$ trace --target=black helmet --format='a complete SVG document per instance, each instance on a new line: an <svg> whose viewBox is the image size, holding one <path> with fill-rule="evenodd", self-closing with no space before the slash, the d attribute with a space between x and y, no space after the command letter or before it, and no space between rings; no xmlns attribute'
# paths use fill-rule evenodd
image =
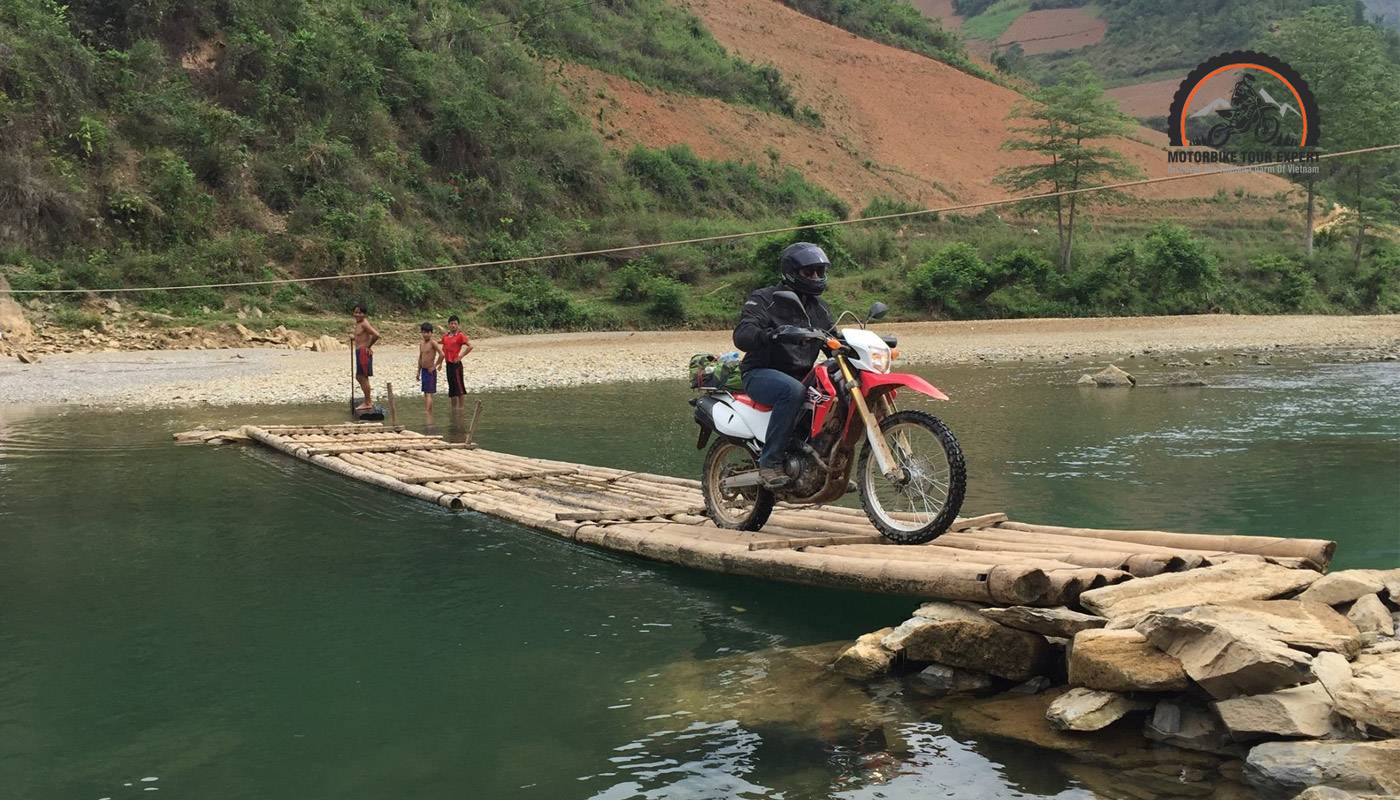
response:
<svg viewBox="0 0 1400 800"><path fill-rule="evenodd" d="M782 275L782 282L800 294L819 295L827 288L827 271L830 266L829 259L819 246L806 242L800 242L789 246L782 251L779 262L779 268Z"/></svg>

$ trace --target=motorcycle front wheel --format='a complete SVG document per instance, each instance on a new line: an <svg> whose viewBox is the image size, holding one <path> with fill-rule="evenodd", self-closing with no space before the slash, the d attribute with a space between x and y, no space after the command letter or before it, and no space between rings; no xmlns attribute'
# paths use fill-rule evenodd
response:
<svg viewBox="0 0 1400 800"><path fill-rule="evenodd" d="M725 489L722 485L723 480L731 475L758 470L758 465L752 453L745 447L720 438L710 448L706 455L701 482L706 515L720 528L749 531L760 530L772 512L776 499L772 492L760 486L749 486Z"/></svg>
<svg viewBox="0 0 1400 800"><path fill-rule="evenodd" d="M947 530L961 508L966 488L966 472L964 456L951 430L938 418L920 411L905 410L887 416L880 424L881 432L903 474L899 480L891 480L882 473L868 440L862 449L857 468L859 492L864 511L883 536L899 544L921 544L932 540Z"/></svg>

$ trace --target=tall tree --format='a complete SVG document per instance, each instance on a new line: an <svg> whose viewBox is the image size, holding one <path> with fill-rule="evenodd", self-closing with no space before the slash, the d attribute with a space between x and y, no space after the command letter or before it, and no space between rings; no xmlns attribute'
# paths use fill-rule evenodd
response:
<svg viewBox="0 0 1400 800"><path fill-rule="evenodd" d="M1374 26L1358 22L1354 15L1341 7L1317 7L1291 19L1282 20L1261 47L1285 61L1302 75L1317 102L1321 127L1320 150L1338 151L1400 142L1400 100L1394 90L1400 83L1400 68L1388 50L1385 35ZM1396 206L1391 193L1400 177L1400 159L1393 152L1330 162L1330 188L1354 206L1355 217L1353 262L1359 264L1368 227L1375 219L1395 218ZM1308 229L1305 235L1305 249L1311 253L1314 179L1305 180L1308 191Z"/></svg>
<svg viewBox="0 0 1400 800"><path fill-rule="evenodd" d="M1041 158L1036 163L999 170L995 182L1017 192L1046 193L1079 189L1137 176L1141 173L1104 140L1127 134L1135 123L1119 111L1115 102L1106 97L1098 77L1086 61L1072 64L1059 82L1032 93L1030 102L1017 103L1009 118L1028 121L1011 129L1017 135L1003 143L1002 149L1034 153ZM1097 192L1081 194L1058 195L1032 204L1055 209L1059 236L1059 265L1064 272L1071 268L1075 225L1079 208L1091 203L1113 200L1116 193Z"/></svg>

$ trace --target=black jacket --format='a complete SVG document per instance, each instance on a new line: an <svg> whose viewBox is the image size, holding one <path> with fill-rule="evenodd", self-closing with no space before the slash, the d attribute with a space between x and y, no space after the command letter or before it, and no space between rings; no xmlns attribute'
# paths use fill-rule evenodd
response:
<svg viewBox="0 0 1400 800"><path fill-rule="evenodd" d="M763 288L751 293L744 304L739 323L732 336L736 347L745 352L741 365L741 372L759 368L770 368L784 372L799 380L804 379L820 354L820 343L812 341L795 344L772 341L772 334L784 324L824 331L830 330L834 324L829 308L817 297L801 295L806 313L794 303L775 298L773 294L786 288L780 285Z"/></svg>

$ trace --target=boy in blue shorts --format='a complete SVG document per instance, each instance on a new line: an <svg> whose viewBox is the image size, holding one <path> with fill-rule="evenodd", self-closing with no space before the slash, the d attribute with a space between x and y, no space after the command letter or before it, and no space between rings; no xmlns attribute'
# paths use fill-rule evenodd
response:
<svg viewBox="0 0 1400 800"><path fill-rule="evenodd" d="M421 388L425 401L425 410L428 415L432 413L434 395L436 391L437 372L445 357L441 344L432 338L434 330L431 323L425 322L420 325L421 339L418 365Z"/></svg>

